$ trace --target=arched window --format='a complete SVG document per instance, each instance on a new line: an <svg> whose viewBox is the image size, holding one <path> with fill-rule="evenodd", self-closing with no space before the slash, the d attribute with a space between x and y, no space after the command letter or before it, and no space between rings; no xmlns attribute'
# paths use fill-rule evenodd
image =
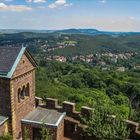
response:
<svg viewBox="0 0 140 140"><path fill-rule="evenodd" d="M29 82L26 87L26 92L25 96L29 96L30 94L30 87Z"/></svg>
<svg viewBox="0 0 140 140"><path fill-rule="evenodd" d="M21 93L21 89L19 87L18 92L18 101L20 104Z"/></svg>
<svg viewBox="0 0 140 140"><path fill-rule="evenodd" d="M26 89L24 85L21 91L21 99L25 99L24 98L26 92Z"/></svg>

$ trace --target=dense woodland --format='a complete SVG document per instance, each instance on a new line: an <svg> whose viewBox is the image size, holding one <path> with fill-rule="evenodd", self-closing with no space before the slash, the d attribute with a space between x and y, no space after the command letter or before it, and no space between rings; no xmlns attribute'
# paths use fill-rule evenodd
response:
<svg viewBox="0 0 140 140"><path fill-rule="evenodd" d="M124 73L120 72L110 71L102 71L98 68L83 64L75 63L77 64L68 63L52 62L48 62L45 67L38 67L36 75L37 82L36 85L36 92L37 96L40 96L44 98L48 97L57 98L60 100L60 103L65 100L71 101L77 103L77 109L80 109L81 105L86 105L92 107L98 104L102 106L106 106L113 109L116 114L114 114L120 116L127 118L127 117L131 118L136 121L139 121L139 117L138 115L140 104L140 71L128 71Z"/></svg>

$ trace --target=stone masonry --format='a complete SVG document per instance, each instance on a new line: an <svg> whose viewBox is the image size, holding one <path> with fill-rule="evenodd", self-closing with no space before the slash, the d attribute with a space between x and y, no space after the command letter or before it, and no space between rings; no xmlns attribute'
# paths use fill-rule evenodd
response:
<svg viewBox="0 0 140 140"><path fill-rule="evenodd" d="M11 133L13 137L13 140L19 139L21 136L21 119L25 117L28 113L35 109L35 70L36 64L35 62L28 51L27 50L23 48L22 47L11 69L15 68L14 73L13 71L12 77L8 78L3 76L4 75L0 76L0 114L3 116L8 117L8 129L9 133ZM19 61L15 67L15 63L17 60L20 55L21 57ZM8 52L8 48L7 49L6 47L5 52ZM21 53L23 49L24 49L22 56L21 55ZM7 62L11 61L8 58ZM4 62L3 62L4 64L6 63Z"/></svg>
<svg viewBox="0 0 140 140"><path fill-rule="evenodd" d="M36 97L36 106L39 106L50 109L54 109L60 112L66 112L66 116L64 120L64 136L71 139L76 140L96 140L96 138L95 137L91 137L85 136L84 137L80 135L84 126L81 122L80 116L83 115L87 117L91 115L90 114L93 109L82 105L81 112L77 112L75 109L75 103L68 102L64 101L62 106L60 106L58 105L58 101L57 99L53 99L49 98L42 100L44 99ZM140 131L138 130L139 126L139 124L135 122L128 120L126 120L126 122L128 126L131 131L130 138L131 139L139 140L140 138Z"/></svg>

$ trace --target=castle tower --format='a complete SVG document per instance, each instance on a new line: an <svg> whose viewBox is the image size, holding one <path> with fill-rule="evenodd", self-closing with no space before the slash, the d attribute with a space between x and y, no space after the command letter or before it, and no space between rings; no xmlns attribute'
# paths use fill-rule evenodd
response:
<svg viewBox="0 0 140 140"><path fill-rule="evenodd" d="M21 134L21 119L22 119L30 112L35 109L35 70L36 64L34 60L26 48L22 47L23 48L9 47L0 47L0 115L7 117L8 117L8 129L9 131L12 135L14 140L20 138Z"/></svg>

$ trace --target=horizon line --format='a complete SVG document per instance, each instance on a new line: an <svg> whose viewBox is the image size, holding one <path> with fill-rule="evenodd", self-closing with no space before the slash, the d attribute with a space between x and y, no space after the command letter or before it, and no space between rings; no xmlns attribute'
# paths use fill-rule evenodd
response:
<svg viewBox="0 0 140 140"><path fill-rule="evenodd" d="M91 29L103 32L110 32L123 33L131 32L134 33L140 33L140 31L115 31L111 30L113 31L107 30L102 30L94 28L68 28L54 29L33 29L19 28L0 28L0 30L30 30L43 31L57 31L66 30L75 29L79 30L77 29L82 29L89 30L87 29L93 30Z"/></svg>

